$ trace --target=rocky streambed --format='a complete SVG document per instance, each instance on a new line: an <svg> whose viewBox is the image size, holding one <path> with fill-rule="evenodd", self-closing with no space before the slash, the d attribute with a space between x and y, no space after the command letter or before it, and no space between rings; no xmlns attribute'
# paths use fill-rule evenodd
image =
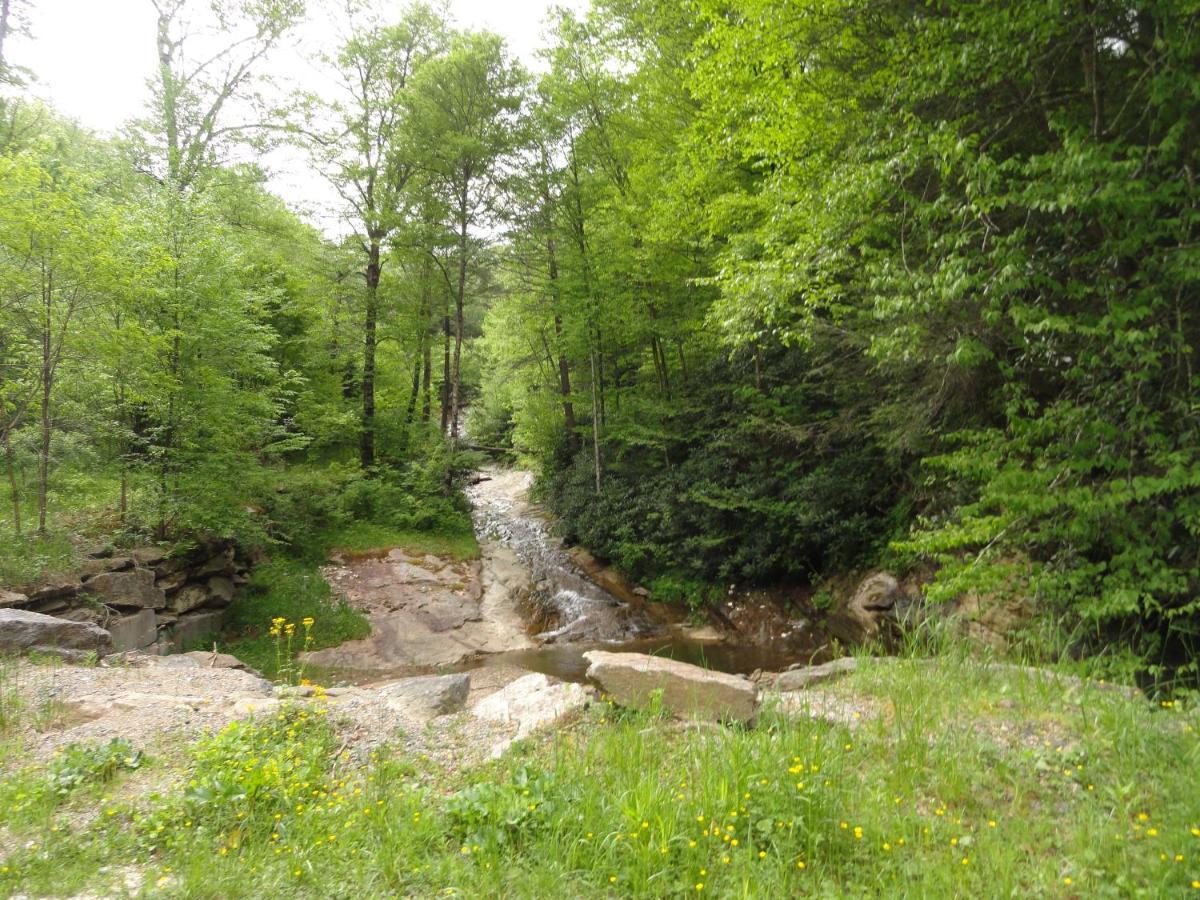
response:
<svg viewBox="0 0 1200 900"><path fill-rule="evenodd" d="M731 597L720 617L726 622L690 623L682 609L652 602L645 591L608 569L579 548L564 547L543 511L529 499L532 475L520 470L493 468L482 471L467 492L481 549L480 560L463 562L397 548L367 556L336 558L323 572L335 590L369 618L373 631L367 638L306 655L312 671L327 682L365 684L389 678L434 672L500 668L539 673L572 682L583 682L588 665L583 655L592 650L624 651L660 655L731 673L778 669L799 661L808 662L824 656L824 638L807 623L758 597Z"/></svg>

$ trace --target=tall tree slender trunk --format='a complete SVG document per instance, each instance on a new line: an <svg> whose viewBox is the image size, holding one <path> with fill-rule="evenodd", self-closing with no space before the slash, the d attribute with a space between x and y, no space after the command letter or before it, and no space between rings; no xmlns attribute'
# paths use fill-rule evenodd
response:
<svg viewBox="0 0 1200 900"><path fill-rule="evenodd" d="M457 448L459 435L461 360L464 326L465 287L467 274L468 226L468 210L467 206L469 175L464 175L459 201L459 251L457 285L455 301L455 333L451 389L451 430L450 435L452 448Z"/></svg>
<svg viewBox="0 0 1200 900"><path fill-rule="evenodd" d="M554 305L554 329L558 352L557 359L558 379L564 417L564 429L567 435L568 447L572 454L578 449L578 437L576 433L576 419L571 394L571 386L569 365L562 347L563 323L560 308L560 293L558 281L558 268L555 241L550 237L546 243L548 258L548 273Z"/></svg>
<svg viewBox="0 0 1200 900"><path fill-rule="evenodd" d="M423 341L423 396L422 421L427 424L431 418L431 362L432 352L430 336L426 334Z"/></svg>
<svg viewBox="0 0 1200 900"><path fill-rule="evenodd" d="M596 352L593 348L591 353L592 395L592 419L593 457L595 481L595 489L598 494L601 489L601 461L599 435L599 416L598 385Z"/></svg>
<svg viewBox="0 0 1200 900"><path fill-rule="evenodd" d="M447 293L445 307L442 318L443 346L443 376L440 394L441 410L441 434L448 434L450 419L451 350L451 331L449 306L450 298Z"/></svg>
<svg viewBox="0 0 1200 900"><path fill-rule="evenodd" d="M378 306L378 289L381 273L379 237L371 236L368 251L368 261L365 274L366 282L366 304L364 324L364 348L362 382L362 415L360 441L360 462L363 469L374 467L376 457L375 384Z"/></svg>
<svg viewBox="0 0 1200 900"><path fill-rule="evenodd" d="M14 530L16 535L20 536L22 532L20 497L16 477L13 449L11 445L10 434L6 430L3 441L5 454L6 472L9 485L11 501L13 512Z"/></svg>
<svg viewBox="0 0 1200 900"><path fill-rule="evenodd" d="M51 436L51 399L54 373L53 368L51 322L51 310L53 299L53 275L43 267L43 302L41 330L41 425L38 478L38 533L44 535L46 531L49 465Z"/></svg>

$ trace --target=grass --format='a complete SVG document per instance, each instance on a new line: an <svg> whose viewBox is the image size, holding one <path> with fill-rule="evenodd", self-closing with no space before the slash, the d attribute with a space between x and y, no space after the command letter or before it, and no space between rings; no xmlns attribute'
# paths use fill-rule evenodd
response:
<svg viewBox="0 0 1200 900"><path fill-rule="evenodd" d="M235 603L229 608L226 632L229 637L223 648L270 679L278 676L276 642L269 632L272 620L280 616L297 623L308 617L315 620L313 650L364 637L370 632L369 622L361 613L334 597L328 584L314 563L284 556L280 556L254 569Z"/></svg>
<svg viewBox="0 0 1200 900"><path fill-rule="evenodd" d="M319 550L300 557L281 555L254 570L236 602L230 607L226 630L227 640L223 648L272 680L279 675L276 641L269 633L270 623L279 616L297 624L310 616L314 621L312 650L316 650L367 636L371 630L365 616L343 601L336 599L320 571L320 563L333 553L366 554L397 547L416 553L428 553L460 560L478 557L479 547L472 532L445 534L414 532L366 522L357 522L343 528L320 533L315 543Z"/></svg>
<svg viewBox="0 0 1200 900"><path fill-rule="evenodd" d="M1200 847L1200 715L1196 708L1129 700L1121 694L990 670L951 655L932 665L913 661L867 665L828 691L884 714L837 724L765 711L754 730L680 723L599 704L563 727L518 744L497 762L461 771L443 771L422 760L384 752L363 768L344 757L323 701L288 708L277 717L234 726L193 746L181 782L167 794L121 805L76 831L56 819L0 863L0 893L63 894L101 886L124 866L138 866L150 895L189 897L321 897L462 896L679 897L890 896L1200 897Z"/></svg>
<svg viewBox="0 0 1200 900"><path fill-rule="evenodd" d="M339 551L351 554L365 554L400 547L412 553L442 556L461 561L475 559L480 556L480 549L474 533L470 529L448 533L416 531L409 529L400 529L368 522L357 522L321 536L322 542L330 552Z"/></svg>

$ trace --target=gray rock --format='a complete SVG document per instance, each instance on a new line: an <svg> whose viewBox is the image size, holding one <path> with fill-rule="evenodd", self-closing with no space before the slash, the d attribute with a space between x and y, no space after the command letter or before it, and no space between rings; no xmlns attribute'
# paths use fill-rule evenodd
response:
<svg viewBox="0 0 1200 900"><path fill-rule="evenodd" d="M140 567L152 567L157 565L163 561L166 557L166 551L160 547L150 546L136 548L131 551L131 555L136 565Z"/></svg>
<svg viewBox="0 0 1200 900"><path fill-rule="evenodd" d="M147 569L134 569L126 572L111 572L98 575L90 579L83 587L86 591L99 597L107 604L121 607L162 608L166 602L165 593L155 585L154 573Z"/></svg>
<svg viewBox="0 0 1200 900"><path fill-rule="evenodd" d="M855 670L857 666L857 659L853 657L843 657L821 665L792 669L781 674L774 680L774 688L779 691L790 691L802 689L837 677Z"/></svg>
<svg viewBox="0 0 1200 900"><path fill-rule="evenodd" d="M84 561L78 569L79 574L84 581L103 573L109 572L122 571L133 567L133 560L129 557L112 557L108 558L90 559Z"/></svg>
<svg viewBox="0 0 1200 900"><path fill-rule="evenodd" d="M204 642L219 632L223 624L224 610L200 610L181 615L171 628L171 637L176 648L193 647Z"/></svg>
<svg viewBox="0 0 1200 900"><path fill-rule="evenodd" d="M107 628L111 635L113 652L117 653L145 648L154 644L157 638L157 617L153 609L143 609L135 613L110 619L107 624Z"/></svg>
<svg viewBox="0 0 1200 900"><path fill-rule="evenodd" d="M605 651L591 651L583 655L590 663L586 676L596 682L621 705L646 709L660 692L662 707L677 715L722 721L728 720L752 723L758 713L759 699L757 686L746 679L666 658L634 653L613 653Z"/></svg>
<svg viewBox="0 0 1200 900"><path fill-rule="evenodd" d="M18 592L0 589L0 608L8 608L16 606L21 606L29 602L28 595Z"/></svg>
<svg viewBox="0 0 1200 900"><path fill-rule="evenodd" d="M232 602L235 592L235 585L231 579L223 576L214 576L208 580L207 587L209 595L209 602L215 605L227 605Z"/></svg>
<svg viewBox="0 0 1200 900"><path fill-rule="evenodd" d="M91 623L71 621L25 610L3 609L0 613L0 649L21 650L36 647L50 647L86 651L107 652L112 641L109 632Z"/></svg>
<svg viewBox="0 0 1200 900"><path fill-rule="evenodd" d="M178 614L185 613L206 605L210 599L210 593L206 584L189 583L180 589L170 597L167 603L167 608L171 611Z"/></svg>
<svg viewBox="0 0 1200 900"><path fill-rule="evenodd" d="M194 579L202 579L214 575L233 575L236 571L236 567L233 548L229 548L215 555L202 565L193 570L191 574Z"/></svg>
<svg viewBox="0 0 1200 900"><path fill-rule="evenodd" d="M517 738L522 738L537 728L554 722L571 712L584 706L588 701L588 691L580 685L553 681L543 674L535 673L520 678L478 702L472 709L473 715L483 720L517 725ZM493 756L499 755L511 741L505 741L493 748Z"/></svg>
<svg viewBox="0 0 1200 900"><path fill-rule="evenodd" d="M188 582L188 573L184 570L157 576L157 584L165 593L169 595L183 587Z"/></svg>
<svg viewBox="0 0 1200 900"><path fill-rule="evenodd" d="M39 602L53 600L67 600L76 596L80 586L80 579L74 576L60 576L32 586L22 588L21 592L26 594L31 602Z"/></svg>
<svg viewBox="0 0 1200 900"><path fill-rule="evenodd" d="M428 676L404 679L378 688L379 695L390 709L426 718L454 713L463 708L469 692L470 678L466 673L440 676Z"/></svg>

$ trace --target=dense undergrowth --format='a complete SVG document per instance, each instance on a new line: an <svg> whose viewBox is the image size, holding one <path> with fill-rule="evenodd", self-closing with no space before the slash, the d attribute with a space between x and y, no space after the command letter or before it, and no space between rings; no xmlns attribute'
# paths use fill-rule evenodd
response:
<svg viewBox="0 0 1200 900"><path fill-rule="evenodd" d="M319 699L202 739L177 760L170 787L156 795L122 795L119 769L100 802L101 815L80 821L70 804L31 823L6 806L0 820L28 842L0 863L0 888L53 895L100 888L132 865L151 896L207 897L562 896L950 896L1165 897L1200 891L1200 797L1187 788L1200 761L1200 715L1191 707L1129 699L1118 691L985 668L953 653L936 662L909 660L868 664L827 693L840 699L842 725L767 710L753 729L692 725L599 704L554 733L526 740L495 763L448 772L423 759L380 751L364 769L338 750L336 708Z"/></svg>

